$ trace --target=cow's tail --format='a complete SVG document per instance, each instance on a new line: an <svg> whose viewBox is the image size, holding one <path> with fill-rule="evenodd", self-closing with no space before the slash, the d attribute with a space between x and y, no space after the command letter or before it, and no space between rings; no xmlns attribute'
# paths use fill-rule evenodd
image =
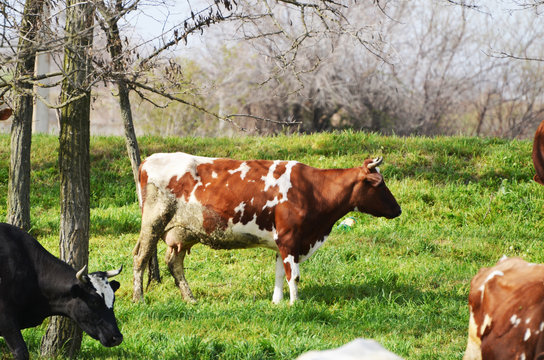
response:
<svg viewBox="0 0 544 360"><path fill-rule="evenodd" d="M138 175L138 181L136 185L137 187L137 193L139 205L139 206L142 211L143 206L142 199L141 191L141 187L140 183L139 174Z"/></svg>
<svg viewBox="0 0 544 360"><path fill-rule="evenodd" d="M143 204L145 200L142 191L143 191L142 186L142 169L144 162L141 162L138 168L138 180L136 185L137 189L137 193L140 210L143 212Z"/></svg>

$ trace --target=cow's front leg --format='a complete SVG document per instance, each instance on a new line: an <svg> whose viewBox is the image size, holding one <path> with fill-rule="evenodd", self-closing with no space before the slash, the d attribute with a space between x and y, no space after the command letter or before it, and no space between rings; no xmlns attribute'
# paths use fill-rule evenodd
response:
<svg viewBox="0 0 544 360"><path fill-rule="evenodd" d="M272 301L274 304L278 304L283 298L283 283L285 276L285 270L282 258L278 252L276 255L275 284L274 291Z"/></svg>
<svg viewBox="0 0 544 360"><path fill-rule="evenodd" d="M298 283L300 279L300 273L299 264L296 260L294 256L288 253L280 251L281 256L282 254L283 265L290 292L290 303L292 306L298 298Z"/></svg>
<svg viewBox="0 0 544 360"><path fill-rule="evenodd" d="M16 328L16 324L8 319L5 318L1 321L0 326L0 332L4 338L8 347L12 353L15 360L25 360L29 359L29 353L27 347L20 330ZM3 316L7 314L3 314Z"/></svg>

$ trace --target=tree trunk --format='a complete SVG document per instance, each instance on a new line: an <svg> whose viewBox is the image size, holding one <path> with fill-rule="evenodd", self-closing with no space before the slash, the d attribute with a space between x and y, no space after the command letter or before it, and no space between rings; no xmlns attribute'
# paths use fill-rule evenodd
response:
<svg viewBox="0 0 544 360"><path fill-rule="evenodd" d="M15 95L14 117L11 129L11 142L10 167L8 183L8 199L7 222L28 231L30 227L30 163L32 122L33 100L31 84L16 82ZM35 41L39 24L40 17L43 12L44 0L26 0L22 21L17 52L16 79L33 74L35 65L36 47Z"/></svg>
<svg viewBox="0 0 544 360"><path fill-rule="evenodd" d="M30 227L30 165L32 120L33 100L31 95L25 95L16 93L14 116L11 128L11 142L10 167L8 183L8 205L7 222L28 231Z"/></svg>
<svg viewBox="0 0 544 360"><path fill-rule="evenodd" d="M60 258L78 270L88 263L89 226L90 218L90 86L87 81L91 71L90 51L92 47L93 33L92 29L93 23L94 9L91 2L80 2L76 0L67 0L66 21L66 31L67 41L65 45L63 70L66 76L62 83L61 96L61 103L70 102L61 109L60 117L59 156L61 217L60 224ZM42 356L56 356L61 355L71 357L76 356L80 349L82 332L71 319L57 317L51 321L42 340Z"/></svg>
<svg viewBox="0 0 544 360"><path fill-rule="evenodd" d="M119 102L122 120L124 125L126 146L130 161L136 187L139 181L138 176L138 172L141 161L139 147L134 128L129 95L129 90L122 76L117 81L119 96ZM104 4L100 9L104 18L108 23L107 36L108 48L112 61L115 72L119 74L126 73L126 67L123 58L123 53L122 42L119 33L117 22L117 17L111 15ZM148 287L150 282L154 280L158 282L161 281L156 248L148 265ZM117 0L117 11L122 11L122 4Z"/></svg>
<svg viewBox="0 0 544 360"><path fill-rule="evenodd" d="M138 184L138 171L141 161L139 147L134 128L128 89L123 80L117 82L118 86L120 110L124 125L127 151L131 163L135 184ZM153 281L161 282L157 253L157 249L155 247L148 265L148 286ZM113 55L112 53L112 58L116 58Z"/></svg>

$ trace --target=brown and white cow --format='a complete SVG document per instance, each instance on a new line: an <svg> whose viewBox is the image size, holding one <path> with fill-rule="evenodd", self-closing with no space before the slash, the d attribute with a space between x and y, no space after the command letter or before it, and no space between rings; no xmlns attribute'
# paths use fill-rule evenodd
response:
<svg viewBox="0 0 544 360"><path fill-rule="evenodd" d="M542 121L537 129L535 133L533 144L532 157L533 162L536 173L533 178L534 180L544 186L544 121Z"/></svg>
<svg viewBox="0 0 544 360"><path fill-rule="evenodd" d="M276 251L276 275L273 302L277 303L283 298L283 278L287 277L291 304L297 299L297 284L300 274L298 264L311 256L325 241L335 222L347 213L353 210L393 219L401 214L401 208L387 187L377 167L382 162L382 158L365 160L362 167L347 169L317 169L295 161L248 160L244 161L222 158L208 158L179 153L158 153L149 157L141 164L139 172L139 195L142 214L141 232L134 252L134 301L143 298L142 281L144 270L159 239L163 238L167 245L166 262L185 300L191 302L195 301L184 275L183 259L193 245L200 242L216 249L229 249L263 247Z"/></svg>
<svg viewBox="0 0 544 360"><path fill-rule="evenodd" d="M488 359L501 360L511 359L520 360L544 359L544 265L529 263L519 258L503 258L494 267L481 269L471 282L469 297L469 305L470 313L468 342L464 360Z"/></svg>

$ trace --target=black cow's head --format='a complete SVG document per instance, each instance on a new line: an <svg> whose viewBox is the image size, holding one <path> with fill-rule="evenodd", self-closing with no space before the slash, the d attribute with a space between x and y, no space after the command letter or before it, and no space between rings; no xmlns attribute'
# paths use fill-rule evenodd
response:
<svg viewBox="0 0 544 360"><path fill-rule="evenodd" d="M401 209L395 198L385 184L383 176L380 173L377 166L382 163L383 159L381 157L374 159L369 159L365 160L364 165L361 169L360 178L360 182L356 188L354 193L357 198L355 201L356 205L356 210L379 217L394 218L401 214Z"/></svg>
<svg viewBox="0 0 544 360"><path fill-rule="evenodd" d="M100 341L102 345L110 347L119 345L122 341L123 337L118 328L113 309L115 300L114 292L119 288L120 284L116 281L108 281L108 278L118 275L122 269L114 270L105 272L99 271L85 275L86 265L76 274L77 282L71 287L71 293L72 299L68 307L69 316L88 334L95 339Z"/></svg>

